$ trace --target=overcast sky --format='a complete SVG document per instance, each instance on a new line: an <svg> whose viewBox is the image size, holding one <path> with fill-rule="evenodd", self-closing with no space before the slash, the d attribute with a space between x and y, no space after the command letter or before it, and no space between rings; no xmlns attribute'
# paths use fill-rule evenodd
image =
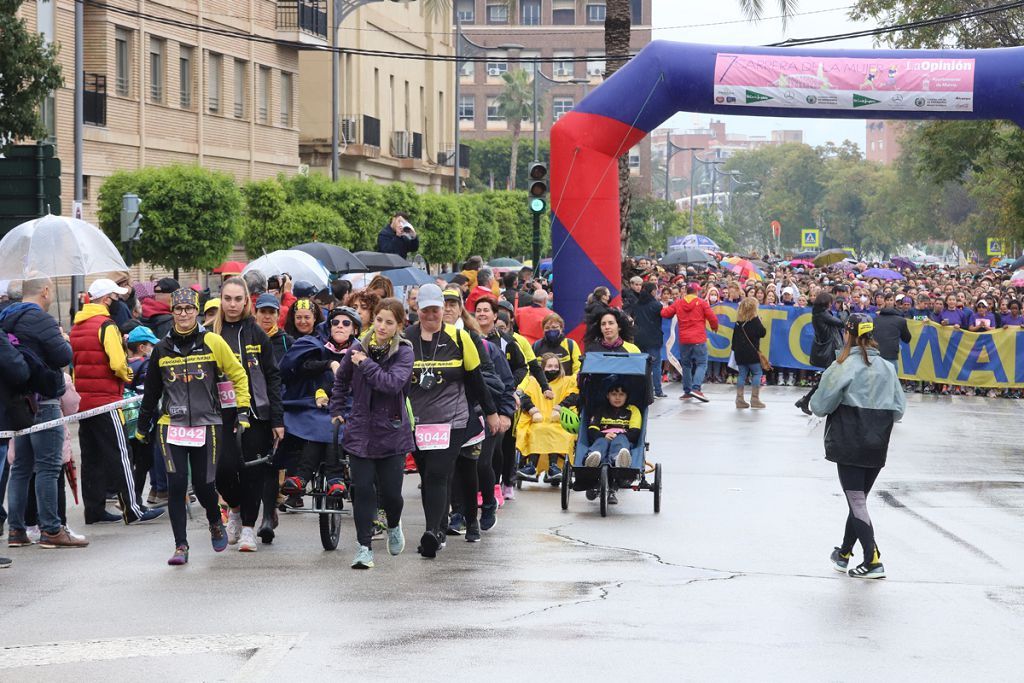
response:
<svg viewBox="0 0 1024 683"><path fill-rule="evenodd" d="M757 46L788 39L821 36L872 28L872 24L851 21L848 16L850 0L798 0L797 15L791 17L784 31L780 19L767 19L755 24L746 21L740 9L740 0L653 0L654 39L722 45ZM804 142L819 146L829 140L839 143L846 139L856 142L863 152L865 145L865 124L864 120L730 116L714 116L727 121L727 132L768 136L773 129L804 129ZM664 126L679 129L705 127L712 117L704 114L680 113L669 120ZM812 46L816 48L840 47L866 49L873 48L872 38L866 37ZM764 0L765 16L778 16L777 0Z"/></svg>

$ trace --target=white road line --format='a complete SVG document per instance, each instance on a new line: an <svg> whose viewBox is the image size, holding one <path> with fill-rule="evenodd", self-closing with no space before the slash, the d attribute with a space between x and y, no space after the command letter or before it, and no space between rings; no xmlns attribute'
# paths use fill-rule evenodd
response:
<svg viewBox="0 0 1024 683"><path fill-rule="evenodd" d="M277 663L298 643L305 637L306 633L262 633L258 634L213 634L153 636L81 641L66 641L7 647L0 648L0 670L97 661L106 661L127 658L255 650L256 652L237 673L233 680L244 681L256 680L269 674Z"/></svg>

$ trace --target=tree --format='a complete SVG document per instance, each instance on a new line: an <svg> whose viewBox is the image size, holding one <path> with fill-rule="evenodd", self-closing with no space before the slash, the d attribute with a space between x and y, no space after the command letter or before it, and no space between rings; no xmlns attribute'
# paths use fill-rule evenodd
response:
<svg viewBox="0 0 1024 683"><path fill-rule="evenodd" d="M357 180L342 179L337 182L338 190L336 197L339 202L333 208L341 215L351 232L351 249L355 251L360 250L376 250L377 234L388 221L389 217L384 206L384 188L377 183Z"/></svg>
<svg viewBox="0 0 1024 683"><path fill-rule="evenodd" d="M503 89L497 97L497 105L502 117L505 118L512 131L512 139L507 189L516 189L516 174L518 153L521 133L522 121L532 116L533 107L532 81L526 70L518 68L502 73L504 84Z"/></svg>
<svg viewBox="0 0 1024 683"><path fill-rule="evenodd" d="M122 194L132 191L142 199L141 240L133 247L134 257L172 269L212 269L224 260L241 236L241 193L230 175L201 168L197 166L174 165L165 167L116 172L101 187L99 197L99 226L115 243L120 244L120 215Z"/></svg>
<svg viewBox="0 0 1024 683"><path fill-rule="evenodd" d="M422 212L422 220L418 230L420 237L420 252L429 263L451 263L461 260L465 254L461 234L462 230L461 215L458 204L453 195L425 194L420 199L419 206Z"/></svg>
<svg viewBox="0 0 1024 683"><path fill-rule="evenodd" d="M420 197L411 183L405 182L389 183L383 187L382 204L386 221L397 212L405 212L409 217L409 221L418 228L424 220L424 215Z"/></svg>
<svg viewBox="0 0 1024 683"><path fill-rule="evenodd" d="M626 64L630 57L631 29L631 15L630 0L607 0L606 5L605 32L604 37L606 58L605 81L609 78L620 68ZM621 255L623 259L627 256L629 248L630 232L630 204L631 198L630 171L627 153L618 158L620 236Z"/></svg>
<svg viewBox="0 0 1024 683"><path fill-rule="evenodd" d="M509 184L509 176L512 145L512 138L507 136L491 138L484 140L468 140L464 143L470 148L469 165L470 176L466 186L472 191L482 191L490 188L490 179L494 177L494 187L498 189L506 188ZM514 177L526 177L531 160L522 156L517 156ZM548 139L540 139L538 147L539 161L544 162L550 158L550 144Z"/></svg>
<svg viewBox="0 0 1024 683"><path fill-rule="evenodd" d="M62 70L57 61L58 43L46 45L42 33L29 31L24 20L16 15L23 0L0 0L0 41L4 45L0 52L0 139L0 153L20 138L44 138L46 131L37 109L46 96L63 86Z"/></svg>
<svg viewBox="0 0 1024 683"><path fill-rule="evenodd" d="M254 258L266 253L281 249L288 249L299 244L316 241L340 245L349 244L350 232L341 217L331 208L309 201L302 201L288 206L274 221L261 225L254 222L248 223L245 239L246 253Z"/></svg>

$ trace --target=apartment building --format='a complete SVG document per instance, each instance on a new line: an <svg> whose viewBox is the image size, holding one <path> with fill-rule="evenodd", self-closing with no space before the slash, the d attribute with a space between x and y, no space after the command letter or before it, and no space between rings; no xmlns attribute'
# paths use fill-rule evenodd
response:
<svg viewBox="0 0 1024 683"><path fill-rule="evenodd" d="M886 165L891 165L901 156L902 150L901 140L907 128L907 122L899 120L868 120L866 124L866 134L865 155L867 160L877 162Z"/></svg>
<svg viewBox="0 0 1024 683"><path fill-rule="evenodd" d="M245 4L224 0L149 0L145 2L107 0L101 5L85 4L84 49L83 216L94 221L98 192L105 178L118 170L178 163L194 163L233 174L239 181L298 171L298 49L203 31L197 27L250 34L266 38L326 44L326 16L322 10L311 13L301 0L250 0ZM62 163L62 202L68 214L73 204L74 112L74 0L26 0L19 12L26 22L61 47L59 56L66 82L43 107L44 118Z"/></svg>
<svg viewBox="0 0 1024 683"><path fill-rule="evenodd" d="M455 128L455 63L344 53L339 59L339 176L381 182L408 181L421 191L453 188ZM455 56L449 10L431 14L425 2L373 2L344 17L337 34L340 48L394 52L410 57ZM298 59L302 78L299 88L299 109L301 124L299 147L301 160L313 171L331 173L331 54L327 52L303 52ZM327 6L328 26L334 26L333 8Z"/></svg>
<svg viewBox="0 0 1024 683"><path fill-rule="evenodd" d="M523 68L533 73L533 64L509 63L509 57L542 57L565 60L539 64L538 87L544 93L538 98L543 113L538 122L539 137L546 138L554 121L574 108L590 90L603 82L604 61L572 61L587 57L604 56L605 0L522 0L512 3L501 0L453 0L468 53L488 57L486 62L465 62L461 68L458 110L460 131L468 139L484 139L511 135L508 123L498 112L497 99L503 88L501 74L513 68ZM632 18L631 48L636 53L651 41L652 0L631 0ZM649 192L651 185L651 146L648 138L629 151L631 170L641 191ZM533 137L533 124L533 120L521 122L524 138Z"/></svg>

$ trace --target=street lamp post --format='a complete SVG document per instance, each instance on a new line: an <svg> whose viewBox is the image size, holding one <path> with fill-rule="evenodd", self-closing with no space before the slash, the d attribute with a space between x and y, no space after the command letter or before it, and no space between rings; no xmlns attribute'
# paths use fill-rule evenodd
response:
<svg viewBox="0 0 1024 683"><path fill-rule="evenodd" d="M698 147L679 147L672 142L670 135L667 137L666 150L665 179L665 184L664 197L666 201L670 201L670 163L673 156L678 152L687 151L691 151L691 179L693 165L692 160L693 152L702 149ZM691 191L691 204L692 202L692 189Z"/></svg>
<svg viewBox="0 0 1024 683"><path fill-rule="evenodd" d="M332 67L331 71L332 97L332 105L331 126L332 130L331 163L331 176L334 181L338 180L340 172L339 147L339 133L338 129L339 117L339 78L340 64L338 31L345 18L361 7L371 4L382 2L385 0L333 0L332 25ZM394 2L407 2L415 0L390 0Z"/></svg>

